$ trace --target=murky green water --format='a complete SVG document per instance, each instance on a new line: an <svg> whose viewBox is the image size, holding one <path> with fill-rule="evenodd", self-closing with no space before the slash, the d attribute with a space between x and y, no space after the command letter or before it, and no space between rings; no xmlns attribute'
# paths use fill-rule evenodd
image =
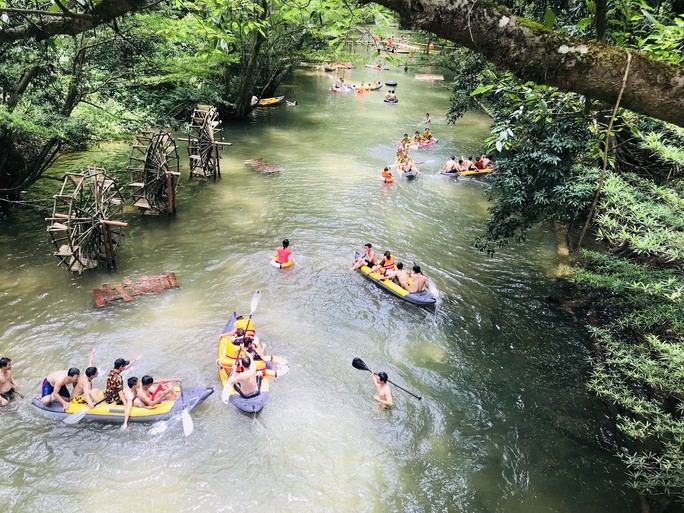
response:
<svg viewBox="0 0 684 513"><path fill-rule="evenodd" d="M0 501L12 511L269 511L529 513L534 512L625 512L634 505L622 466L611 453L611 435L600 404L584 390L587 369L581 324L557 313L543 299L557 287L550 277L556 262L552 232L538 229L529 242L485 258L470 247L487 213L482 184L437 175L449 154L477 153L487 133L487 118L471 114L454 126L445 125L449 90L400 73L354 70L348 81L396 78L399 105L385 105L381 93L334 95L327 74L299 71L281 90L300 106L259 110L249 122L225 128L225 137L235 144L223 153L223 179L215 184L182 179L177 219L128 217L130 226L119 254L119 273L75 276L57 267L41 217L6 219L0 230L0 353L11 356L26 399L1 410ZM81 423L73 427L44 419L29 404L46 372L75 365L83 368L91 347L97 346L96 363L104 375L116 358L143 353L145 358L125 375L183 376L185 385L213 385L218 391L192 413L196 431L185 439L179 419L156 425L135 424L124 434L116 426ZM291 374L273 382L271 402L255 421L222 404L215 363L217 336L232 310L247 311L254 290L263 290L254 321L273 351L291 360ZM424 310L393 298L347 269L353 251L367 241L394 251L402 261L420 263L444 294L436 310ZM416 160L428 160L418 180L387 186L379 182L379 168L394 161L393 140L418 129L427 111L432 117L431 129L441 143L415 153ZM90 290L104 282L165 271L176 271L182 288L96 310ZM370 375L350 367L354 356L424 397L420 402L395 389L396 409L382 412L375 403ZM284 272L271 267L268 259L284 236L290 238L298 265ZM115 162L128 151L116 147L64 160L65 171L100 160ZM247 158L264 158L282 167L280 175L261 175L243 165Z"/></svg>

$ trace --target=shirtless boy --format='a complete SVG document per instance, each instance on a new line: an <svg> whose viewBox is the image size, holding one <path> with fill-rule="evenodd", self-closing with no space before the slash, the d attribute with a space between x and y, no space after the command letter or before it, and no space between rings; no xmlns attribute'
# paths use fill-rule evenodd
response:
<svg viewBox="0 0 684 513"><path fill-rule="evenodd" d="M238 373L234 371L228 381L232 385L238 384L241 395L247 396L255 393L258 389L256 365L252 365L253 361L250 355L248 354L242 357L240 361L243 371Z"/></svg>
<svg viewBox="0 0 684 513"><path fill-rule="evenodd" d="M88 404L88 408L93 408L96 402L98 402L103 399L104 395L100 390L92 388L92 381L98 377L98 369L92 365L96 348L93 348L90 355L85 373L86 374L81 375L74 387L72 397L72 401L78 404Z"/></svg>
<svg viewBox="0 0 684 513"><path fill-rule="evenodd" d="M358 258L354 262L352 266L351 270L356 270L360 268L365 265L372 267L378 264L378 257L376 252L372 248L372 244L366 243L364 246L364 253Z"/></svg>
<svg viewBox="0 0 684 513"><path fill-rule="evenodd" d="M411 275L412 280L412 284L410 290L411 293L416 293L421 292L429 287L429 282L427 276L423 275L419 266L414 264L413 271Z"/></svg>
<svg viewBox="0 0 684 513"><path fill-rule="evenodd" d="M391 279L397 283L406 290L410 290L410 286L408 282L409 275L407 270L404 267L402 262L396 263L396 270L388 270L385 274L385 278Z"/></svg>
<svg viewBox="0 0 684 513"><path fill-rule="evenodd" d="M72 398L66 385L75 385L80 377L80 373L79 369L72 367L67 371L63 370L59 371L54 371L47 376L42 382L41 397L40 399L43 404L47 405L54 400L60 402L65 410L69 407L68 401Z"/></svg>
<svg viewBox="0 0 684 513"><path fill-rule="evenodd" d="M15 392L15 387L18 386L11 374L12 363L10 358L2 357L0 360L0 405L5 406L13 399Z"/></svg>
<svg viewBox="0 0 684 513"><path fill-rule="evenodd" d="M384 372L380 372L377 374L373 371L371 371L374 383L377 389L377 392L374 397L376 401L386 408L391 408L393 404L391 389L388 380L388 375Z"/></svg>
<svg viewBox="0 0 684 513"><path fill-rule="evenodd" d="M155 380L150 375L146 375L141 378L141 387L137 392L134 402L134 406L151 408L155 406L164 400L174 400L178 398L179 394L169 384L173 382L181 382L181 378L175 378ZM154 384L158 385L153 391L152 387Z"/></svg>

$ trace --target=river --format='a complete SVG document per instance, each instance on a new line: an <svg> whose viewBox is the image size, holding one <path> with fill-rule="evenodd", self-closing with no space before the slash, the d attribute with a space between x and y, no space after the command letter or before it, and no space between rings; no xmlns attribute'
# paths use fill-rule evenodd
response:
<svg viewBox="0 0 684 513"><path fill-rule="evenodd" d="M255 511L532 513L625 512L635 507L624 466L614 454L611 428L602 406L584 387L589 372L583 319L574 320L556 310L543 299L556 291L554 235L548 226L534 230L529 240L485 257L471 247L488 213L483 183L439 176L439 169L451 154L478 154L488 133L488 119L471 113L454 125L446 125L449 90L441 84L414 80L410 73L353 69L346 81L397 79L398 105L383 104L383 93L332 94L328 73L298 70L279 89L299 106L258 109L249 121L224 127L225 139L234 144L223 152L221 181L187 180L187 152L182 148L183 175L176 220L128 215L129 228L118 254L119 272L75 275L57 267L41 216L32 213L8 217L0 227L0 353L14 359L14 373L26 397L1 410L0 501L6 511ZM185 386L214 386L217 392L192 412L195 432L186 439L179 419L151 425L134 424L124 433L117 426L83 422L73 426L45 419L29 404L44 376L51 370L76 366L84 369L91 347L100 370L99 387L117 357L144 356L126 375L183 376ZM215 362L218 333L233 309L245 313L256 288L263 293L253 320L271 350L291 361L290 375L273 381L271 401L255 420L222 404ZM426 310L395 299L348 269L353 251L368 241L408 263L417 262L435 282L442 296L436 308ZM394 143L405 132L420 130L427 111L439 144L414 152L415 160L427 160L418 179L386 185L379 181L381 167L394 161ZM96 309L91 295L94 287L167 270L176 272L182 287ZM424 399L419 401L394 388L395 409L382 411L374 401L371 376L350 366L356 356ZM126 147L108 145L59 161L65 172L96 162L125 167ZM298 264L279 272L268 259L286 236ZM282 168L279 174L262 175L243 165L249 158L263 158Z"/></svg>

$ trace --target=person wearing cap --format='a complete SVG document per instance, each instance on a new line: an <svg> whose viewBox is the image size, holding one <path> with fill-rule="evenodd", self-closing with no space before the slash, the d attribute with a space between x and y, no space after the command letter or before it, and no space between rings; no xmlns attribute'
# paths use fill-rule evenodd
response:
<svg viewBox="0 0 684 513"><path fill-rule="evenodd" d="M142 357L138 355L131 361L121 358L117 358L114 363L114 368L109 371L106 383L106 387L104 393L104 400L108 403L124 405L124 391L123 380L121 373L129 368Z"/></svg>
<svg viewBox="0 0 684 513"><path fill-rule="evenodd" d="M423 275L419 266L414 264L411 275L412 283L410 290L411 293L418 293L429 288L429 282L427 276Z"/></svg>
<svg viewBox="0 0 684 513"><path fill-rule="evenodd" d="M371 267L377 265L378 261L378 257L376 252L372 248L372 244L366 243L364 246L364 250L363 254L354 261L352 265L351 270L356 270L365 265Z"/></svg>
<svg viewBox="0 0 684 513"><path fill-rule="evenodd" d="M386 408L391 408L393 404L392 395L387 373L383 372L376 373L371 369L372 378L377 389L377 392L374 397L376 401Z"/></svg>

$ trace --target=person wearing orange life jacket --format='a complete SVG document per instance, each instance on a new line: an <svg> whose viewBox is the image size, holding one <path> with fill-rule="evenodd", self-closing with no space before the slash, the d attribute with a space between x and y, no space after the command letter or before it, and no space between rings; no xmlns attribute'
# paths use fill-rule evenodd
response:
<svg viewBox="0 0 684 513"><path fill-rule="evenodd" d="M277 259L277 263L284 264L289 261L293 261L292 252L289 248L289 239L284 239L282 243L282 247L278 249L276 255Z"/></svg>
<svg viewBox="0 0 684 513"><path fill-rule="evenodd" d="M382 178L385 183L392 183L394 180L394 178L389 167L387 165L383 170L381 174Z"/></svg>
<svg viewBox="0 0 684 513"><path fill-rule="evenodd" d="M378 272L384 275L388 271L392 271L396 269L394 258L390 251L385 251L383 257L376 266L371 269L371 272Z"/></svg>
<svg viewBox="0 0 684 513"><path fill-rule="evenodd" d="M250 319L246 319L242 316L238 315L235 322L233 330L227 333L222 334L221 337L228 335L232 339L238 337L246 337L254 339L256 334L254 322ZM238 332L240 331L244 332L241 334Z"/></svg>
<svg viewBox="0 0 684 513"><path fill-rule="evenodd" d="M243 352L241 347L244 339L243 336L236 338L231 337L228 333L221 337L222 342L224 338L228 338L225 342L225 355L217 360L218 365L225 368L228 371L236 362ZM244 335L244 330L239 330L238 334Z"/></svg>

